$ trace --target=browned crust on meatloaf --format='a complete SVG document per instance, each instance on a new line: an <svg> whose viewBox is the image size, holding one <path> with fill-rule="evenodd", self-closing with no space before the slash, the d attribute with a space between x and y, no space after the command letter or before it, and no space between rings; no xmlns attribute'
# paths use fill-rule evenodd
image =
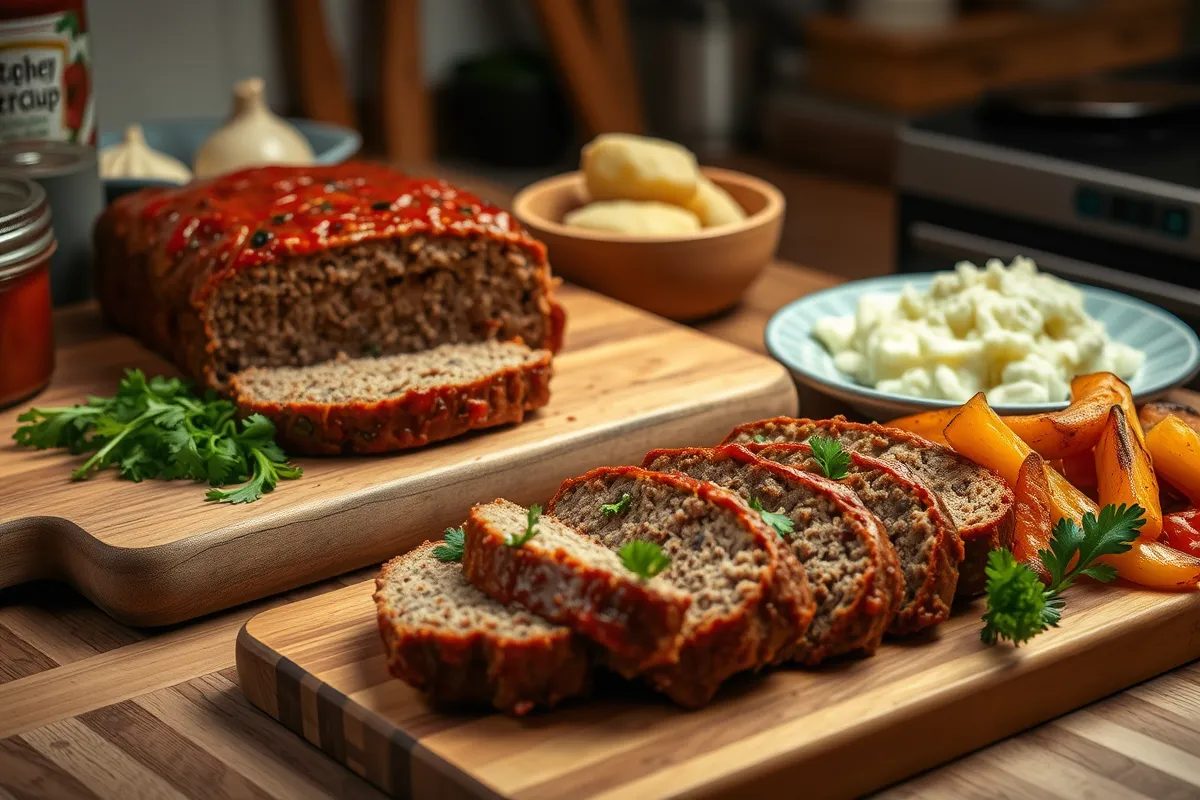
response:
<svg viewBox="0 0 1200 800"><path fill-rule="evenodd" d="M904 598L888 632L894 635L903 635L941 623L949 617L958 580L958 565L964 558L963 546L955 528L946 515L938 498L900 465L855 452L849 452L851 462L848 476L838 482L854 491L867 508L882 521L895 548L905 576ZM760 456L808 472L823 474L808 445L799 443L749 444L745 447ZM916 530L892 530L874 500L878 489L873 485L881 479L891 491L900 493L902 503L911 504L912 510L904 524ZM910 565L905 562L904 550L898 540L916 535L923 539L922 549L915 564L924 571L923 580L915 584L909 579ZM889 498L880 498L881 504L886 504Z"/></svg>
<svg viewBox="0 0 1200 800"><path fill-rule="evenodd" d="M502 604L517 604L550 621L565 625L608 649L614 657L608 662L628 677L655 665L675 663L680 645L679 631L692 598L662 581L643 581L622 566L603 545L544 515L538 525L559 524L562 534L579 540L569 546L554 543L547 535L538 535L518 548L507 545L509 535L519 535L522 531L505 531L486 515L495 506L510 503L500 499L473 507L465 524L464 574L473 585ZM589 560L587 550L596 548L609 558ZM524 518L525 509L514 506Z"/></svg>
<svg viewBox="0 0 1200 800"><path fill-rule="evenodd" d="M726 437L725 442L753 442L757 434L772 442L805 441L814 433L839 438L848 449L899 463L909 469L915 479L937 494L937 490L914 464L908 463L889 451L897 445L912 448L918 458L925 452L946 461L956 463L962 474L953 484L960 501L972 501L972 491L984 480L998 498L994 505L981 510L983 519L973 524L966 524L954 514L953 504L942 496L943 505L957 529L964 548L964 560L960 563L956 597L970 597L982 593L986 586L986 561L990 550L1011 547L1014 519L1012 491L996 473L947 448L911 433L872 423L855 423L838 416L828 421L780 417L739 425Z"/></svg>
<svg viewBox="0 0 1200 800"><path fill-rule="evenodd" d="M276 440L288 450L301 454L334 455L349 453L381 453L416 447L458 436L469 431L522 421L527 412L545 406L550 400L551 356L547 351L536 363L507 367L467 385L412 391L398 397L372 402L326 404L311 402L261 402L242 392L236 375L231 384L239 409L245 414L262 413L275 423L277 431Z"/></svg>
<svg viewBox="0 0 1200 800"><path fill-rule="evenodd" d="M897 556L882 526L850 489L827 479L756 455L740 445L726 445L715 448L686 448L654 450L647 454L643 463L645 468L702 478L697 474L683 471L690 465L728 463L737 465L733 481L725 486L747 503L753 498L750 484L756 471L773 476L786 486L801 490L806 496L831 505L844 527L855 536L854 546L862 549L866 568L856 575L848 595L851 602L832 608L818 636L813 636L815 625L784 656L812 666L834 656L854 653L871 656L877 650L899 607L904 587ZM784 510L796 525L793 534L782 537L797 560L807 571L807 582L820 610L828 576L821 574L815 555L820 544L806 535L805 521L812 519L812 509L802 506Z"/></svg>
<svg viewBox="0 0 1200 800"><path fill-rule="evenodd" d="M209 306L218 293L214 289L250 270L276 264L285 265L292 256L276 256L256 265L231 267L240 251L251 248L251 232L270 229L275 209L263 204L260 217L250 218L238 199L243 184L258 190L278 184L280 196L288 195L287 180L335 181L351 197L359 181L347 180L353 172L365 184L407 186L406 177L382 165L361 163L322 167L268 168L244 170L214 179L200 209L195 203L197 183L176 189L150 188L120 197L100 216L95 228L96 293L107 320L171 360L195 382L221 390L225 388L224 368L215 362L218 340ZM339 260L355 248L401 240L428 241L447 239L501 242L525 254L534 272L536 286L531 300L542 317L543 339L525 344L555 352L561 347L565 315L553 298L554 287L544 246L506 215L507 231L475 220L435 229L427 219L415 218L394 229L383 227L327 235L317 252ZM443 192L479 209L478 219L500 215L504 212L444 183ZM480 336L510 337L501 314L479 323ZM198 228L209 235L193 234L194 248L172 240L191 218L202 221ZM346 214L364 218L372 213L370 206L360 203L361 209Z"/></svg>
<svg viewBox="0 0 1200 800"><path fill-rule="evenodd" d="M735 613L720 616L708 615L693 629L685 629L677 663L648 670L645 677L654 686L684 707L695 708L708 703L726 677L745 670L757 669L776 660L780 652L799 639L812 617L812 599L797 563L794 573L782 564L776 534L732 492L684 476L656 473L630 466L600 468L564 482L547 507L552 515L577 492L601 496L605 488L628 479L635 492L643 485L654 484L686 498L693 498L731 518L762 555L756 581L748 578L739 584L740 601ZM654 539L656 532L665 546L671 537L670 531L643 524L647 529L640 538ZM596 535L592 526L571 522L584 535ZM639 498L632 497L635 509Z"/></svg>
<svg viewBox="0 0 1200 800"><path fill-rule="evenodd" d="M376 581L377 621L386 652L388 672L443 703L483 702L509 714L522 715L537 707L551 707L562 700L585 693L590 686L590 658L585 641L565 627L556 628L552 634L520 640L484 630L435 630L425 627L408 627L397 621L398 609L387 607L380 594L395 573L411 562L433 558L432 551L438 544L426 541L419 547L384 564Z"/></svg>

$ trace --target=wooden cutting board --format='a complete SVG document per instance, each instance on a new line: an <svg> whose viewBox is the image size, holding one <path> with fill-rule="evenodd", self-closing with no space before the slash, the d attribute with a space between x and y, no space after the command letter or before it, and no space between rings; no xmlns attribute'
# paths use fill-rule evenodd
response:
<svg viewBox="0 0 1200 800"><path fill-rule="evenodd" d="M564 287L562 299L568 314L567 349L555 359L551 403L521 425L487 431L423 449L388 456L297 459L306 472L255 503L237 506L204 502L204 487L193 483L127 482L108 472L81 483L70 482L69 472L81 460L63 453L19 448L11 440L17 416L29 403L0 413L0 588L39 578L65 579L115 618L133 625L159 625L177 622L384 560L460 523L473 502L503 495L523 504L547 499L563 478L602 463L638 463L649 448L716 441L741 420L796 412L795 386L784 368L772 360L579 288ZM140 367L149 375L174 372L168 364L133 341L105 330L93 306L64 313L58 320L58 366L52 386L33 401L42 407L80 403L88 393L111 395L125 368Z"/></svg>
<svg viewBox="0 0 1200 800"><path fill-rule="evenodd" d="M257 614L240 631L236 653L240 686L255 705L378 787L398 797L636 798L645 797L851 797L877 789L1200 656L1200 592L1163 594L1121 586L1084 585L1068 590L1064 624L1019 648L979 643L981 602L959 609L951 620L925 636L887 644L872 658L844 661L817 669L784 668L729 681L709 708L686 713L639 686L613 681L598 687L593 697L519 719L478 711L448 711L428 705L422 694L386 674L369 582Z"/></svg>

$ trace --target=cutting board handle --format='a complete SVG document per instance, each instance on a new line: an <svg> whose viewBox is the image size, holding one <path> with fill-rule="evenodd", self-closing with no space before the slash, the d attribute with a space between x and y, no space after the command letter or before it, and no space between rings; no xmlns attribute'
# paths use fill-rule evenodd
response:
<svg viewBox="0 0 1200 800"><path fill-rule="evenodd" d="M47 517L31 517L0 523L0 589L35 580L54 577L57 573L57 546L58 534L54 529L55 525L65 524L63 520Z"/></svg>

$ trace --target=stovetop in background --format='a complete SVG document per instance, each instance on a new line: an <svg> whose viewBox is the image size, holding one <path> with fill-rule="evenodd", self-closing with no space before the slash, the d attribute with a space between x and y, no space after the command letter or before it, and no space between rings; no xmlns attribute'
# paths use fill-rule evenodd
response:
<svg viewBox="0 0 1200 800"><path fill-rule="evenodd" d="M1200 61L1181 61L1119 74L1120 81L1155 82L1191 101L1138 119L1119 116L1138 109L1113 106L1115 117L1095 117L1095 107L1086 109L1084 118L1032 113L1029 104L997 99L915 120L902 131L898 157L898 265L901 272L946 269L959 260L1009 259L1018 254L1034 257L1042 268L1073 280L1103 286L1146 299L1181 316L1194 327L1200 327L1200 65Z"/></svg>

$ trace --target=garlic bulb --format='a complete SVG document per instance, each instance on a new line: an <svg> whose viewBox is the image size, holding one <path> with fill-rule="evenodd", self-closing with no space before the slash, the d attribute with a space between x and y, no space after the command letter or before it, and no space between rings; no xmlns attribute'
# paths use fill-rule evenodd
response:
<svg viewBox="0 0 1200 800"><path fill-rule="evenodd" d="M259 77L235 83L233 109L229 119L202 144L196 155L193 167L198 178L206 178L246 167L271 164L286 164L301 165L313 163L314 154L306 139L290 124L273 113L266 104L264 96L264 83Z"/></svg>
<svg viewBox="0 0 1200 800"><path fill-rule="evenodd" d="M126 129L122 143L105 148L99 153L99 169L102 178L141 178L183 183L190 181L192 177L190 170L179 160L151 148L146 142L140 125L130 125Z"/></svg>

